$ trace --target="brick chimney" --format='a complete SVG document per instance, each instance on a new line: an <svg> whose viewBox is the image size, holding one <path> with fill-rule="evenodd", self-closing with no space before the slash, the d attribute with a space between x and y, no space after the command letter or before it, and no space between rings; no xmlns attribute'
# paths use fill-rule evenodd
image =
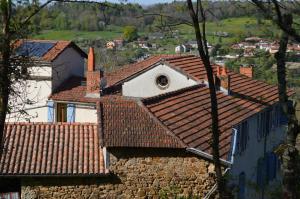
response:
<svg viewBox="0 0 300 199"><path fill-rule="evenodd" d="M228 73L226 68L225 67L217 66L217 71L215 77L215 82L216 90L223 91L227 93L228 95L230 92L230 75Z"/></svg>
<svg viewBox="0 0 300 199"><path fill-rule="evenodd" d="M86 77L86 86L87 90L86 93L86 97L92 97L96 98L100 97L101 88L100 87L101 79L103 76L103 72L99 70L95 70L95 59L94 50L92 47L89 49L88 58L87 68Z"/></svg>
<svg viewBox="0 0 300 199"><path fill-rule="evenodd" d="M247 67L244 66L240 66L239 70L240 74L244 75L248 77L253 78L253 67L251 66L245 66Z"/></svg>

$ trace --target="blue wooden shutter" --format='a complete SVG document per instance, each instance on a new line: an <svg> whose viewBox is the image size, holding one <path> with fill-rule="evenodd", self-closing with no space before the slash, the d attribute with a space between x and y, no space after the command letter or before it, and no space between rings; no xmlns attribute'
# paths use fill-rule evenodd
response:
<svg viewBox="0 0 300 199"><path fill-rule="evenodd" d="M75 122L75 105L73 104L68 104L67 107L67 122Z"/></svg>
<svg viewBox="0 0 300 199"><path fill-rule="evenodd" d="M273 179L273 171L275 164L274 166L272 155L271 153L267 153L266 158L267 156L267 177L268 181L274 180Z"/></svg>
<svg viewBox="0 0 300 199"><path fill-rule="evenodd" d="M49 101L47 102L48 112L48 122L54 122L54 102L53 101Z"/></svg>
<svg viewBox="0 0 300 199"><path fill-rule="evenodd" d="M240 172L239 179L239 184L238 195L238 199L244 199L245 197L245 192L246 186L245 188L246 184L246 176L244 172L242 172L241 174Z"/></svg>
<svg viewBox="0 0 300 199"><path fill-rule="evenodd" d="M264 168L264 160L263 158L259 158L257 164L257 185L260 187L262 187L264 183L264 173L263 175L264 171L263 172Z"/></svg>
<svg viewBox="0 0 300 199"><path fill-rule="evenodd" d="M237 128L236 145L236 152L239 153L240 153L241 148L240 144L241 146L241 132L240 125L238 125Z"/></svg>
<svg viewBox="0 0 300 199"><path fill-rule="evenodd" d="M277 156L272 152L268 154L268 180L270 181L276 178L277 168Z"/></svg>

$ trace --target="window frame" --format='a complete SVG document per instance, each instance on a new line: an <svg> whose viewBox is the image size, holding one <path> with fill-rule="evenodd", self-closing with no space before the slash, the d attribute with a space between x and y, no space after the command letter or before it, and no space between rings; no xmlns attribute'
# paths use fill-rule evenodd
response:
<svg viewBox="0 0 300 199"><path fill-rule="evenodd" d="M57 103L56 106L56 115L55 113L56 118L56 122L67 122L67 104L65 103ZM61 111L64 111L64 113L61 113Z"/></svg>

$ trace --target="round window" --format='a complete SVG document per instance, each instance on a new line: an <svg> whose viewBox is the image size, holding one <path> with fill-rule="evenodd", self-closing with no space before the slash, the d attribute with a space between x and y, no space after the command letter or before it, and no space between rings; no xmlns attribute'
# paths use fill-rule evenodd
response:
<svg viewBox="0 0 300 199"><path fill-rule="evenodd" d="M159 75L156 79L156 84L161 88L167 88L169 84L169 80L167 76L165 75Z"/></svg>

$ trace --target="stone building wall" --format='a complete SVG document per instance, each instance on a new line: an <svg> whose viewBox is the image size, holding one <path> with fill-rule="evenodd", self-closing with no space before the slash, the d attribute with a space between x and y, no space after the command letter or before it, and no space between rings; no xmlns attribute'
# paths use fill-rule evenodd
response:
<svg viewBox="0 0 300 199"><path fill-rule="evenodd" d="M210 190L214 183L213 166L209 162L182 151L160 150L147 151L138 149L130 149L126 150L121 150L115 149L110 151L110 167L111 175L104 177L75 178L71 177L67 178L28 178L22 180L22 198L30 199L33 198L84 198L88 199L105 198L157 198L168 195L169 196L199 196L200 199Z"/></svg>

